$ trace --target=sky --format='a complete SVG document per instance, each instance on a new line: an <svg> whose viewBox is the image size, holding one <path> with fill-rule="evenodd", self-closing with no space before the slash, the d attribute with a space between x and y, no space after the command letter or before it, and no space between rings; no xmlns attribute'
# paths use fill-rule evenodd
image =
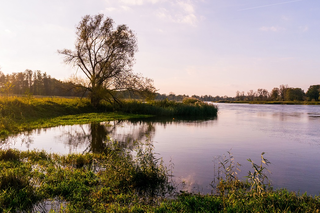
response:
<svg viewBox="0 0 320 213"><path fill-rule="evenodd" d="M57 50L74 48L76 36L76 27L84 16L102 14L113 19L116 25L125 24L135 32L138 42L138 51L135 56L136 60L132 70L154 80L154 84L159 93L170 93L192 95L235 96L237 91L248 91L263 88L269 91L285 83L290 87L300 87L306 92L310 85L320 84L320 0L314 0L53 0L30 0L26 1L16 0L0 0L0 66L3 73L23 72L27 69L40 70L60 80L66 80L76 73L81 75L81 71L63 63L63 56L58 54Z"/></svg>

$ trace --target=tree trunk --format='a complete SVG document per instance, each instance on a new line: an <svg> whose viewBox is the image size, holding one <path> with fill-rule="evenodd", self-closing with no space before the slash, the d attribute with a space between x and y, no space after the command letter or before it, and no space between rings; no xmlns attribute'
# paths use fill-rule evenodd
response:
<svg viewBox="0 0 320 213"><path fill-rule="evenodd" d="M91 96L90 94L91 98L91 103L95 108L98 107L102 98L100 96L97 90L93 90L92 92L91 90Z"/></svg>

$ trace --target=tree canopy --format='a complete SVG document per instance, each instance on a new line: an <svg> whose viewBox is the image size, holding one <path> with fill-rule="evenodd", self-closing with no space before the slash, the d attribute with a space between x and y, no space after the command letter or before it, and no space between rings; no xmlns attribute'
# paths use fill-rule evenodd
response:
<svg viewBox="0 0 320 213"><path fill-rule="evenodd" d="M318 101L319 100L320 92L320 85L311 85L308 90L306 94L309 99L312 100Z"/></svg>
<svg viewBox="0 0 320 213"><path fill-rule="evenodd" d="M65 49L57 51L64 56L65 62L69 63L78 68L84 73L89 82L82 84L90 93L91 103L95 106L99 105L100 101L104 99L110 102L121 104L117 95L119 91L129 91L134 93L138 93L146 97L152 94L156 91L152 80L133 73L132 68L134 61L134 56L138 49L136 35L125 25L120 25L114 28L114 21L110 18L104 19L103 13L95 16L85 15L76 29L76 37L75 50Z"/></svg>

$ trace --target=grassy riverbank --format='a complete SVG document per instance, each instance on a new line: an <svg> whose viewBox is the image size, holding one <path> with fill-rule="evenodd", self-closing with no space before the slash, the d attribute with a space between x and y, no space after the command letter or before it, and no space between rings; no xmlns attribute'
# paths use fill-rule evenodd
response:
<svg viewBox="0 0 320 213"><path fill-rule="evenodd" d="M34 151L0 150L0 167L2 171L0 175L0 212L45 212L49 209L55 212L320 212L320 197L301 195L285 190L273 190L265 181L267 177L266 168L267 160L262 157L259 165L251 162L253 170L249 173L246 182L240 182L236 175L237 166L229 152L229 157L221 159L218 168L218 173L212 184L213 193L209 195L194 194L178 191L175 187L177 183L172 182L170 165L168 169L153 151L152 144L147 141L143 143L139 142L129 147L117 142L107 139L101 145L99 153L94 151L81 154L63 155L41 151ZM145 103L134 101L125 101L122 107L115 107L106 103L102 104L99 108L93 108L87 99L10 97L0 99L1 131L2 136L35 128L81 123L97 122L118 119L141 118L151 116L184 116L188 115L199 116L203 115L212 116L216 115L217 109L212 106L197 102L190 104L164 101Z"/></svg>
<svg viewBox="0 0 320 213"><path fill-rule="evenodd" d="M0 212L32 211L37 212L47 212L50 208L52 212L195 212L320 212L320 197L312 197L282 190L273 191L267 184L263 183L264 167L257 166L248 178L247 182L241 182L236 178L234 165L232 161L219 162L225 166L220 173L217 184L212 185L216 192L210 195L191 194L184 192L175 192L174 186L170 180L170 172L162 163L153 152L151 144L138 144L134 152L121 148L121 144L106 140L104 153L96 153L75 154L63 156L42 151L34 151L22 152L14 150L0 150L0 166L2 170L0 177Z"/></svg>
<svg viewBox="0 0 320 213"><path fill-rule="evenodd" d="M117 105L115 106L108 103L103 103L97 108L92 107L88 99L48 97L39 98L29 97L0 97L0 137L4 137L11 134L23 131L28 131L37 128L45 128L60 125L82 124L86 123L108 121L113 120L137 118L143 118L153 116L217 116L217 107L200 102L189 104L180 103L173 101L163 100L165 101L154 101L146 103L137 101L124 101L121 106Z"/></svg>

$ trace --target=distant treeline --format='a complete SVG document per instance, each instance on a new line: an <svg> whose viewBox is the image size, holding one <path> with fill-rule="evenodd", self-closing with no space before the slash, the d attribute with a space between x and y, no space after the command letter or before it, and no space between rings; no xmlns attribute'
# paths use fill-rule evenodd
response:
<svg viewBox="0 0 320 213"><path fill-rule="evenodd" d="M250 91L246 93L243 90L242 92L238 91L237 90L235 100L238 101L317 101L319 100L320 92L320 85L311 85L306 93L300 88L296 88L288 87L288 85L280 85L279 89L278 87L273 88L271 92L269 92L265 89L259 89L256 91L250 90Z"/></svg>
<svg viewBox="0 0 320 213"><path fill-rule="evenodd" d="M30 94L32 95L55 96L68 96L85 97L89 95L85 88L78 84L71 81L64 81L58 80L38 70L34 71L28 69L23 72L9 74L5 75L0 70L0 93L8 95L10 94L21 95L26 95ZM319 101L320 91L320 85L311 85L306 93L300 88L292 88L287 85L280 85L279 88L275 87L270 93L265 89L259 89L256 91L251 90L245 93L244 91L237 91L235 97L206 95L202 96L194 95L190 96L186 95L175 95L174 93L170 93L169 95L157 93L155 95L155 100L163 100L165 99L177 101L181 101L185 98L194 98L203 101L211 101L215 102L222 101L286 101ZM133 94L127 91L121 91L118 95L123 98L136 99L142 98L137 94Z"/></svg>
<svg viewBox="0 0 320 213"><path fill-rule="evenodd" d="M0 93L8 95L10 94L19 95L32 95L55 96L67 96L86 97L89 93L79 84L77 84L71 81L64 81L58 80L52 77L45 72L43 73L39 70L33 71L28 69L23 72L9 74L5 75L0 70ZM190 97L205 101L234 101L235 97L219 96L214 97L210 95L200 96L194 95ZM191 98L187 95L177 95L170 93L169 95L157 93L156 92L155 97L156 100L162 100L166 99L170 100L181 101L185 98ZM141 97L137 94L133 94L127 91L121 91L118 95L123 98L134 99L140 99Z"/></svg>
<svg viewBox="0 0 320 213"><path fill-rule="evenodd" d="M51 77L51 76L38 70L36 71L28 70L28 69L23 72L9 74L5 75L0 70L0 92L7 95L11 94L20 95L28 95L26 94L49 96L79 96L86 95L86 90L79 85L71 82L67 82L61 81Z"/></svg>
<svg viewBox="0 0 320 213"><path fill-rule="evenodd" d="M191 97L199 100L206 101L220 102L227 101L225 102L234 101L319 101L320 97L320 85L311 85L306 93L300 88L296 88L288 87L288 85L280 85L279 89L278 87L273 88L271 92L265 89L258 89L257 91L251 90L248 93L237 91L235 97L221 96L216 96L214 97L210 95L206 95L202 96L192 95ZM191 98L187 95L175 95L174 93L170 93L169 95L157 93L155 99L158 100L162 100L166 99L170 100L181 101L185 98Z"/></svg>
<svg viewBox="0 0 320 213"><path fill-rule="evenodd" d="M206 95L202 96L194 95L190 96L186 95L176 95L173 93L168 94L170 95L156 93L155 99L158 100L163 100L165 99L177 101L181 101L185 98L194 98L203 101L210 101L214 102L221 101L235 101L235 99L234 97L222 96L216 96Z"/></svg>

